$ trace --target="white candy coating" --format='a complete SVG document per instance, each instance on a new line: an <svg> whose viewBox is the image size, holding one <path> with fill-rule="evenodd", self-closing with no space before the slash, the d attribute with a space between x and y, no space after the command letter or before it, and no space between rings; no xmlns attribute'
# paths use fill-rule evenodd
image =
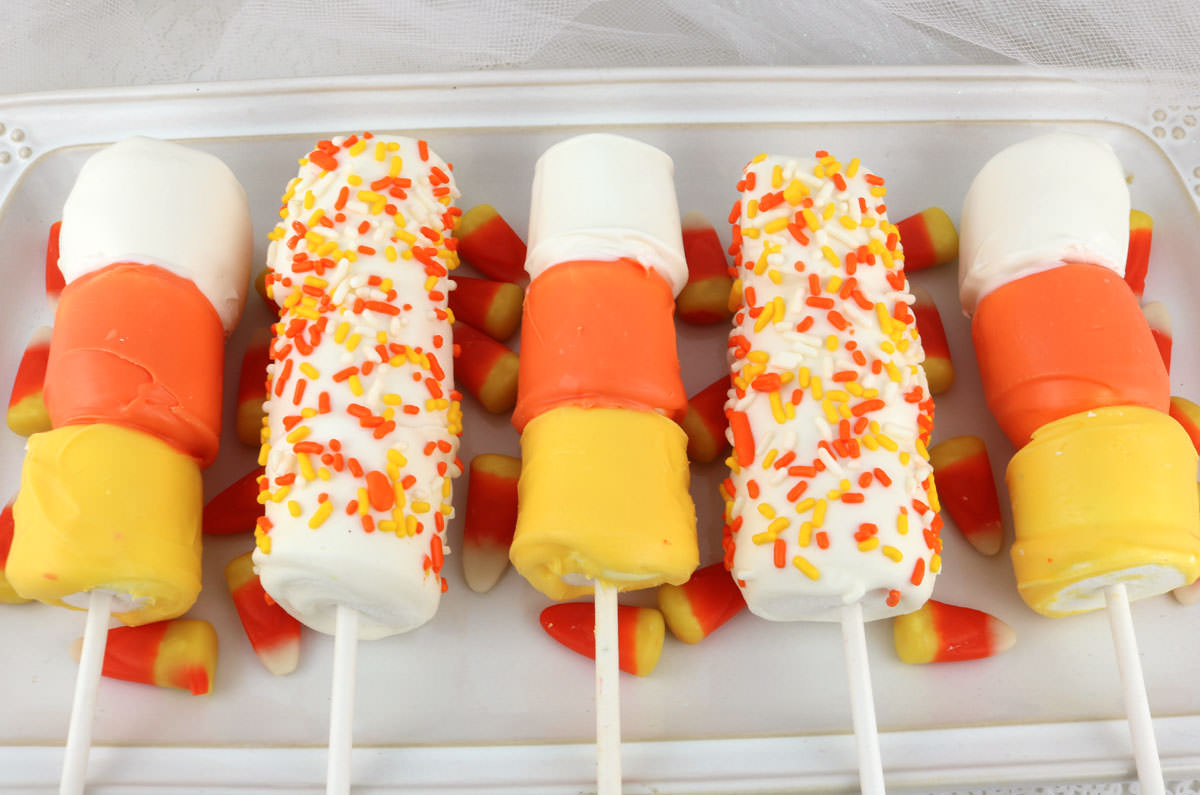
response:
<svg viewBox="0 0 1200 795"><path fill-rule="evenodd" d="M1072 133L1053 133L1018 143L999 152L977 174L965 198L962 212L959 258L960 301L965 312L971 315L984 296L1006 283L1055 267L1067 261L1103 265L1124 276L1129 234L1130 198L1124 170L1109 144L1096 138Z"/></svg>
<svg viewBox="0 0 1200 795"><path fill-rule="evenodd" d="M60 238L60 268L68 284L86 274L120 261L159 266L192 281L213 305L228 335L236 327L246 299L253 246L250 212L244 190L230 169L215 156L173 143L135 136L103 149L85 163L64 206Z"/></svg>
<svg viewBox="0 0 1200 795"><path fill-rule="evenodd" d="M587 134L568 139L549 148L537 161L533 183L526 271L533 280L551 266L575 260L612 260L629 257L657 270L677 295L687 283L688 273L683 251L679 214L673 180L674 162L661 150L636 140L609 134Z"/></svg>

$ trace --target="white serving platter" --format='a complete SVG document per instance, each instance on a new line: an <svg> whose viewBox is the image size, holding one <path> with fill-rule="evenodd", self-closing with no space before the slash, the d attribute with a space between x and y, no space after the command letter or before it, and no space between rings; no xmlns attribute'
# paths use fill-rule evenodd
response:
<svg viewBox="0 0 1200 795"><path fill-rule="evenodd" d="M6 282L0 289L0 386L11 383L24 343L34 328L53 319L41 293L45 237L83 161L100 146L134 133L178 140L223 157L247 187L256 228L256 262L261 263L283 186L313 142L326 135L367 129L423 136L455 166L463 205L491 202L523 234L534 160L552 142L585 130L619 131L661 147L674 158L681 210L703 210L728 242L726 220L742 164L759 151L805 154L824 147L844 158L856 155L888 180L892 219L938 204L955 216L973 173L999 148L1046 130L1067 129L1098 135L1112 143L1129 172L1134 205L1157 222L1146 299L1166 301L1175 323L1174 394L1199 396L1200 281L1193 269L1200 236L1195 198L1200 169L1196 122L1187 109L1147 106L1137 87L1113 81L1100 87L1015 69L743 70L494 73L238 83L0 97L0 249ZM536 621L547 601L511 571L487 596L471 593L453 556L447 566L450 588L435 619L418 632L360 646L354 777L363 792L577 792L594 787L592 664L550 641ZM934 598L990 611L1017 629L1017 647L992 660L916 668L898 662L888 621L867 627L885 770L893 789L921 791L1023 782L1130 780L1135 775L1107 619L1101 613L1054 621L1035 615L1017 597L1006 552L994 559L980 557L947 526L945 564ZM770 623L743 614L697 647L669 639L654 674L621 681L626 789L630 792L851 791L858 781L838 626ZM95 792L300 791L322 788L333 642L306 632L300 670L284 679L270 676L250 651L224 587L222 566L252 543L247 536L205 539L205 590L191 614L215 623L222 643L214 694L205 697L107 680L101 683L90 777ZM47 792L56 787L75 669L66 649L82 630L83 614L36 605L0 608L0 791ZM1200 611L1159 596L1132 607L1167 778L1200 777ZM912 276L932 292L942 312L959 377L937 404L935 440L969 432L987 439L999 485L1011 451L983 404L967 323L958 310L953 265ZM211 495L253 466L254 456L233 435L233 393L246 340L269 316L255 297L228 348L224 450L204 480ZM724 369L724 328L679 327L679 350L689 394L712 382ZM462 458L481 452L519 452L515 430L468 399ZM705 563L719 557L719 463L692 471ZM3 429L0 444L0 491L16 489L24 441ZM453 549L462 530L459 518L449 530ZM461 518L466 482L455 497Z"/></svg>

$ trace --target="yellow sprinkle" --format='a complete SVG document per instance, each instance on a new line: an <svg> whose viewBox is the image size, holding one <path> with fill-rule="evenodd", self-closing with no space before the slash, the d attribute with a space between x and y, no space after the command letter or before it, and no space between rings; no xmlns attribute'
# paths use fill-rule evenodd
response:
<svg viewBox="0 0 1200 795"><path fill-rule="evenodd" d="M318 411L314 408L309 407L301 410L301 416L306 419L310 419L318 415Z"/></svg>
<svg viewBox="0 0 1200 795"><path fill-rule="evenodd" d="M787 420L787 416L779 393L778 391L774 391L769 394L769 402L773 418L780 424L784 424Z"/></svg>
<svg viewBox="0 0 1200 795"><path fill-rule="evenodd" d="M919 437L914 444L917 452L924 460L929 461L929 454L923 441ZM941 509L934 507L935 512Z"/></svg>
<svg viewBox="0 0 1200 795"><path fill-rule="evenodd" d="M872 537L859 542L858 543L858 550L865 552L872 551L880 546L880 542L878 538Z"/></svg>
<svg viewBox="0 0 1200 795"><path fill-rule="evenodd" d="M302 453L298 453L297 457L301 473L306 480L311 481L316 479L315 471L308 454Z"/></svg>
<svg viewBox="0 0 1200 795"><path fill-rule="evenodd" d="M821 247L821 252L825 259L829 262L836 268L840 268L842 263L834 252L829 246L826 245Z"/></svg>
<svg viewBox="0 0 1200 795"><path fill-rule="evenodd" d="M746 215L748 219L752 219L757 216L758 208L758 200L753 198L748 200L746 207Z"/></svg>
<svg viewBox="0 0 1200 795"><path fill-rule="evenodd" d="M767 154L764 152L758 154L750 161L753 165L761 162L767 158Z"/></svg>
<svg viewBox="0 0 1200 795"><path fill-rule="evenodd" d="M815 499L811 497L806 498L796 505L796 513L801 514L808 512L806 511L812 510L816 503Z"/></svg>
<svg viewBox="0 0 1200 795"><path fill-rule="evenodd" d="M315 321L319 319L320 315L316 310L304 307L296 307L292 310L294 315Z"/></svg>
<svg viewBox="0 0 1200 795"><path fill-rule="evenodd" d="M821 380L820 378L815 376L811 378L811 390L813 398L820 400L823 396L823 390Z"/></svg>
<svg viewBox="0 0 1200 795"><path fill-rule="evenodd" d="M809 229L816 231L820 228L821 224L816 215L811 209L805 208L801 214L805 221L805 222Z"/></svg>
<svg viewBox="0 0 1200 795"><path fill-rule="evenodd" d="M897 383L901 381L901 374L895 364L890 361L886 361L884 365L890 380Z"/></svg>
<svg viewBox="0 0 1200 795"><path fill-rule="evenodd" d="M940 500L933 480L931 476L928 492L929 500L931 509L936 513L941 511Z"/></svg>
<svg viewBox="0 0 1200 795"><path fill-rule="evenodd" d="M860 160L856 156L849 161L845 170L845 176L851 178L855 177L860 166Z"/></svg>
<svg viewBox="0 0 1200 795"><path fill-rule="evenodd" d="M769 520L776 518L776 512L769 504L761 503L757 506L760 514Z"/></svg>
<svg viewBox="0 0 1200 795"><path fill-rule="evenodd" d="M789 218L785 216L770 220L763 228L766 233L773 234L783 231L787 226L789 222Z"/></svg>
<svg viewBox="0 0 1200 795"><path fill-rule="evenodd" d="M865 434L860 439L861 442L868 450L875 451L879 449L879 444L875 436L871 434Z"/></svg>
<svg viewBox="0 0 1200 795"><path fill-rule="evenodd" d="M347 380L348 385L352 393L356 396L362 396L364 392L361 382L356 373L350 376Z"/></svg>
<svg viewBox="0 0 1200 795"><path fill-rule="evenodd" d="M822 214L822 218L826 221L830 220L834 217L836 210L834 203L829 203L824 208Z"/></svg>
<svg viewBox="0 0 1200 795"><path fill-rule="evenodd" d="M347 321L342 321L335 330L334 341L339 344L344 342L350 329L350 325Z"/></svg>
<svg viewBox="0 0 1200 795"><path fill-rule="evenodd" d="M388 244L384 249L385 258L391 262L395 262L397 259L397 252L394 246Z"/></svg>
<svg viewBox="0 0 1200 795"><path fill-rule="evenodd" d="M755 227L744 227L742 230L742 235L747 238L756 239L760 237L760 230Z"/></svg>
<svg viewBox="0 0 1200 795"><path fill-rule="evenodd" d="M305 425L299 425L284 438L290 443L295 443L302 440L308 436L310 432L310 428Z"/></svg>
<svg viewBox="0 0 1200 795"><path fill-rule="evenodd" d="M257 462L259 466L265 466L271 449L269 444L264 443L261 447Z"/></svg>
<svg viewBox="0 0 1200 795"><path fill-rule="evenodd" d="M395 533L399 536L399 526L397 522L392 520L382 520L375 525L381 532L388 533Z"/></svg>
<svg viewBox="0 0 1200 795"><path fill-rule="evenodd" d="M307 190L304 198L303 205L305 210L310 210L313 208L315 201L315 197L311 190Z"/></svg>
<svg viewBox="0 0 1200 795"><path fill-rule="evenodd" d="M939 573L941 566L941 558L939 554L933 554L930 559L929 569L933 573Z"/></svg>
<svg viewBox="0 0 1200 795"><path fill-rule="evenodd" d="M871 216L865 216L860 222L860 226L870 228L876 226L876 219Z"/></svg>
<svg viewBox="0 0 1200 795"><path fill-rule="evenodd" d="M361 342L361 334L355 333L350 336L346 341L345 346L349 352L353 352Z"/></svg>
<svg viewBox="0 0 1200 795"><path fill-rule="evenodd" d="M825 290L830 293L837 293L844 282L840 276L835 275L830 277L825 287Z"/></svg>
<svg viewBox="0 0 1200 795"><path fill-rule="evenodd" d="M806 185L798 180L792 179L784 190L783 193L784 198L790 206L796 206L810 193Z"/></svg>
<svg viewBox="0 0 1200 795"><path fill-rule="evenodd" d="M862 397L864 391L861 385L856 381L851 381L843 383L847 392L856 397Z"/></svg>
<svg viewBox="0 0 1200 795"><path fill-rule="evenodd" d="M417 242L418 239L416 235L401 228L395 232L395 236L397 239L410 244Z"/></svg>
<svg viewBox="0 0 1200 795"><path fill-rule="evenodd" d="M405 531L407 535L411 537L416 535L418 521L416 517L411 514L405 517Z"/></svg>
<svg viewBox="0 0 1200 795"><path fill-rule="evenodd" d="M782 168L779 164L774 165L772 170L771 185L773 189L777 189L783 186L783 181Z"/></svg>
<svg viewBox="0 0 1200 795"><path fill-rule="evenodd" d="M302 362L299 368L302 373L312 379L316 379L320 377L319 371L309 362Z"/></svg>
<svg viewBox="0 0 1200 795"><path fill-rule="evenodd" d="M819 528L823 526L826 510L827 502L823 499L819 499L816 503L813 514L812 521L814 528Z"/></svg>
<svg viewBox="0 0 1200 795"><path fill-rule="evenodd" d="M908 524L907 513L901 512L897 518L897 529L900 535L906 535L908 531Z"/></svg>
<svg viewBox="0 0 1200 795"><path fill-rule="evenodd" d="M892 354L896 352L895 346L889 341L885 340L881 342L881 348L885 353Z"/></svg>
<svg viewBox="0 0 1200 795"><path fill-rule="evenodd" d="M325 467L320 467L317 471L317 475L320 480L324 481L328 481L332 479L332 474L330 470Z"/></svg>
<svg viewBox="0 0 1200 795"><path fill-rule="evenodd" d="M790 524L790 520L785 517L778 517L768 525L768 532L778 533L787 528Z"/></svg>
<svg viewBox="0 0 1200 795"><path fill-rule="evenodd" d="M882 554L895 562L901 562L903 558L903 554L898 548L888 545L884 545L881 550Z"/></svg>
<svg viewBox="0 0 1200 795"><path fill-rule="evenodd" d="M763 531L752 536L752 542L756 545L760 546L774 543L777 539L777 534L767 531Z"/></svg>
<svg viewBox="0 0 1200 795"><path fill-rule="evenodd" d="M430 503L423 501L414 501L411 506L414 513L426 513L430 511L431 507Z"/></svg>
<svg viewBox="0 0 1200 795"><path fill-rule="evenodd" d="M763 469L769 469L777 456L778 450L774 448L772 448L763 459L762 466Z"/></svg>
<svg viewBox="0 0 1200 795"><path fill-rule="evenodd" d="M838 403L838 410L841 417L845 419L851 419L853 415L848 403Z"/></svg>
<svg viewBox="0 0 1200 795"><path fill-rule="evenodd" d="M899 456L899 460L902 466L906 466L909 464L911 456L908 452L901 452Z"/></svg>
<svg viewBox="0 0 1200 795"><path fill-rule="evenodd" d="M871 196L879 198L886 196L886 188L882 186L874 186L870 188L869 192Z"/></svg>
<svg viewBox="0 0 1200 795"><path fill-rule="evenodd" d="M791 420L795 418L796 408L790 401L783 404L785 416L787 420Z"/></svg>
<svg viewBox="0 0 1200 795"><path fill-rule="evenodd" d="M327 499L325 502L321 503L316 511L309 521L308 524L310 528L315 529L321 526L332 513L332 503Z"/></svg>
<svg viewBox="0 0 1200 795"><path fill-rule="evenodd" d="M291 486L286 485L279 488L275 493L271 495L270 499L277 504L283 502L290 492Z"/></svg>
<svg viewBox="0 0 1200 795"><path fill-rule="evenodd" d="M287 504L288 511L292 517L297 518L301 515L302 509L299 503L294 500L289 500Z"/></svg>
<svg viewBox="0 0 1200 795"><path fill-rule="evenodd" d="M839 221L843 227L849 230L853 230L858 228L858 224L849 216L840 216Z"/></svg>
<svg viewBox="0 0 1200 795"><path fill-rule="evenodd" d="M822 407L826 421L832 425L837 424L840 418L838 413L832 402L828 399L822 400Z"/></svg>
<svg viewBox="0 0 1200 795"><path fill-rule="evenodd" d="M889 451L894 452L898 451L898 446L896 442L890 438L887 434L879 433L876 437L882 447Z"/></svg>
<svg viewBox="0 0 1200 795"><path fill-rule="evenodd" d="M752 350L746 355L747 360L759 364L764 364L769 362L770 357L767 352L758 350Z"/></svg>
<svg viewBox="0 0 1200 795"><path fill-rule="evenodd" d="M817 580L820 576L820 572L815 566L802 556L796 556L793 560L793 565L801 571L812 580Z"/></svg>
<svg viewBox="0 0 1200 795"><path fill-rule="evenodd" d="M407 459L399 450L393 449L389 449L387 452L387 458L388 462L397 466L402 467L407 465Z"/></svg>
<svg viewBox="0 0 1200 795"><path fill-rule="evenodd" d="M268 239L273 241L282 239L287 236L286 231L283 227L275 227L268 235ZM281 215L285 214L282 210Z"/></svg>
<svg viewBox="0 0 1200 795"><path fill-rule="evenodd" d="M797 373L797 384L800 388L805 389L809 388L811 382L811 378L809 368L806 366L802 366Z"/></svg>
<svg viewBox="0 0 1200 795"><path fill-rule="evenodd" d="M265 554L270 554L271 550L271 540L267 534L257 527L254 532L256 547Z"/></svg>
<svg viewBox="0 0 1200 795"><path fill-rule="evenodd" d="M401 173L403 165L402 157L393 154L390 161L388 175L391 177L397 177Z"/></svg>
<svg viewBox="0 0 1200 795"><path fill-rule="evenodd" d="M839 341L836 335L831 334L826 337L825 344L826 349L832 352L837 352L839 345Z"/></svg>

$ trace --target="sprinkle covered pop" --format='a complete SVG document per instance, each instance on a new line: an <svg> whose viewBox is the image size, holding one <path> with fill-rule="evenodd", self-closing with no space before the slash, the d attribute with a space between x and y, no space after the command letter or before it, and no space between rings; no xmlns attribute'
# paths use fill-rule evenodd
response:
<svg viewBox="0 0 1200 795"><path fill-rule="evenodd" d="M446 303L457 258L451 235L457 216L452 168L422 141L365 134L323 141L300 162L300 174L289 183L268 252L267 290L282 312L270 351L268 413L260 462L267 468L259 499L267 507L256 531L255 562L265 590L284 608L315 630L333 632L338 605L357 611L359 638L376 638L413 629L433 617L444 588L445 523L452 517L451 480L463 470L456 455L461 427L460 397L453 384L451 316Z"/></svg>
<svg viewBox="0 0 1200 795"><path fill-rule="evenodd" d="M729 342L733 382L726 407L733 449L729 462L731 474L721 487L726 501L725 561L754 613L772 620L840 620L842 606L860 602L866 620L911 612L927 601L941 564L940 518L926 448L932 428L933 404L922 367L923 351L914 320L897 229L887 221L884 180L865 169L856 158L844 164L822 150L812 160L760 155L748 164L738 185L741 197L732 210L735 261L743 298Z"/></svg>

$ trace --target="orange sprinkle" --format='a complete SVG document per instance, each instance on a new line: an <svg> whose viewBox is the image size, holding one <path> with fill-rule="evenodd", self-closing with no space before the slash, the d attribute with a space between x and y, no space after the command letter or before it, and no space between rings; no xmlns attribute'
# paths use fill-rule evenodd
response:
<svg viewBox="0 0 1200 795"><path fill-rule="evenodd" d="M425 140L418 140L418 152L419 156L422 161L427 161L429 156L428 145Z"/></svg>
<svg viewBox="0 0 1200 795"><path fill-rule="evenodd" d="M865 501L864 494L852 492L847 492L840 497L841 501L848 504L861 503Z"/></svg>
<svg viewBox="0 0 1200 795"><path fill-rule="evenodd" d="M366 474L367 490L371 507L378 511L388 511L393 507L395 498L394 491L388 478L382 471L371 471Z"/></svg>
<svg viewBox="0 0 1200 795"><path fill-rule="evenodd" d="M808 483L804 481L800 481L786 494L786 498L789 502L794 503L804 494L808 487Z"/></svg>
<svg viewBox="0 0 1200 795"><path fill-rule="evenodd" d="M337 169L338 164L336 159L323 151L315 150L308 155L308 160L326 171L333 171Z"/></svg>
<svg viewBox="0 0 1200 795"><path fill-rule="evenodd" d="M783 569L786 565L786 542L782 539L775 539L773 546L773 561L776 568Z"/></svg>
<svg viewBox="0 0 1200 795"><path fill-rule="evenodd" d="M910 581L912 585L919 586L922 584L925 574L925 562L924 558L918 557L913 569Z"/></svg>
<svg viewBox="0 0 1200 795"><path fill-rule="evenodd" d="M886 603L889 607L895 607L899 602L901 596L900 591L894 589L889 591Z"/></svg>
<svg viewBox="0 0 1200 795"><path fill-rule="evenodd" d="M757 499L760 493L760 488L755 480L751 479L746 483L747 493L751 499Z"/></svg>
<svg viewBox="0 0 1200 795"><path fill-rule="evenodd" d="M828 549L830 542L827 533L824 531L818 531L815 536L816 543L820 549Z"/></svg>
<svg viewBox="0 0 1200 795"><path fill-rule="evenodd" d="M740 466L749 466L753 462L755 455L755 441L752 433L747 415L743 412L731 411L728 416L732 433L736 460Z"/></svg>

